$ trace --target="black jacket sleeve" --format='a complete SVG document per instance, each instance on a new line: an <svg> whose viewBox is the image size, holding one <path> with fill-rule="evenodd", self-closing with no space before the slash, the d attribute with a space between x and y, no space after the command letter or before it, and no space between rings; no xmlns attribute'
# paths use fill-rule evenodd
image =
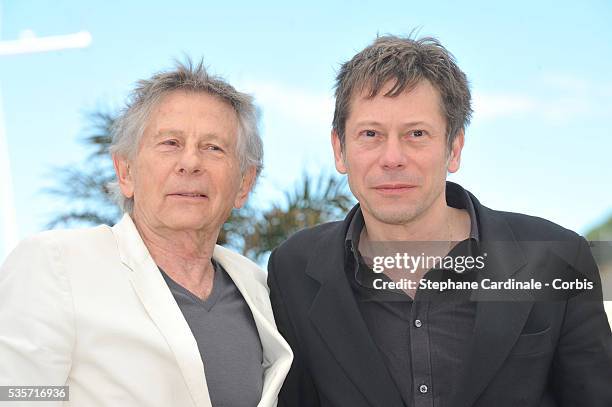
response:
<svg viewBox="0 0 612 407"><path fill-rule="evenodd" d="M568 407L588 406L593 407L612 407L612 336L606 314L603 307L601 285L598 269L587 242L581 237L574 267L582 274L595 283L596 290L588 290L567 300L564 319L553 363L552 376L554 391L559 406Z"/></svg>

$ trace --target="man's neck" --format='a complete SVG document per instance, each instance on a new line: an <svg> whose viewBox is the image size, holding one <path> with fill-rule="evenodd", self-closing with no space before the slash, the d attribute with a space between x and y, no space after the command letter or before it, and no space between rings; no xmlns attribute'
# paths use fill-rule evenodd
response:
<svg viewBox="0 0 612 407"><path fill-rule="evenodd" d="M363 212L365 224L360 236L358 251L367 258L394 256L398 253L402 252L411 256L446 256L459 241L469 238L471 225L470 216L467 210L454 208L446 205L445 198L443 204L430 210L408 223L397 225L386 224L378 221L365 212ZM386 275L394 281L399 281L407 276L406 271L391 267L384 270ZM409 275L413 281L417 281L425 275L428 270L425 266L411 271ZM413 299L417 290L404 290Z"/></svg>
<svg viewBox="0 0 612 407"><path fill-rule="evenodd" d="M172 279L194 293L198 293L200 297L208 291L207 286L212 283L212 277L215 272L211 261L217 237L209 233L190 231L175 231L165 228L153 228L145 221L134 215L134 222L148 250L156 264L166 272Z"/></svg>

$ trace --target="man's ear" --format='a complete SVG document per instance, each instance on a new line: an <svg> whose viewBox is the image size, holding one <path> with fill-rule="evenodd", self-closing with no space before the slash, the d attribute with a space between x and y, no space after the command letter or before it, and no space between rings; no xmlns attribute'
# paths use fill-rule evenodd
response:
<svg viewBox="0 0 612 407"><path fill-rule="evenodd" d="M111 157L113 158L113 163L116 175L122 194L128 199L134 197L134 189L133 176L131 168L130 163L127 158L115 154Z"/></svg>
<svg viewBox="0 0 612 407"><path fill-rule="evenodd" d="M335 166L338 172L342 174L346 174L347 170L345 161L343 148L340 138L338 134L335 130L332 130L331 135L331 141L334 154ZM346 148L345 144L344 148Z"/></svg>
<svg viewBox="0 0 612 407"><path fill-rule="evenodd" d="M454 173L458 171L460 167L460 162L461 154L464 144L464 131L462 128L458 133L453 142L451 148L447 162L447 171L450 173Z"/></svg>
<svg viewBox="0 0 612 407"><path fill-rule="evenodd" d="M247 201L248 195L253 187L256 177L257 170L255 166L251 166L245 173L242 177L240 188L234 202L234 208L238 209L242 207Z"/></svg>

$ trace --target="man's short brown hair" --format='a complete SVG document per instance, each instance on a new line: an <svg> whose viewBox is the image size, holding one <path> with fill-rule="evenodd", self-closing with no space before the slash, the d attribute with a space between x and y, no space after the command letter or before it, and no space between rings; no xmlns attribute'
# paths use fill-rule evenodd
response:
<svg viewBox="0 0 612 407"><path fill-rule="evenodd" d="M394 85L384 96L394 97L406 90L410 90L422 80L428 80L440 94L442 112L446 119L447 144L450 148L457 134L468 125L472 114L470 90L466 76L458 67L452 54L442 46L437 39L430 37L414 39L389 35L379 37L369 46L358 53L349 61L342 65L336 78L335 109L332 126L337 133L343 147L345 140L345 125L350 112L350 104L353 96L365 90L368 98L376 96L389 81L394 81Z"/></svg>

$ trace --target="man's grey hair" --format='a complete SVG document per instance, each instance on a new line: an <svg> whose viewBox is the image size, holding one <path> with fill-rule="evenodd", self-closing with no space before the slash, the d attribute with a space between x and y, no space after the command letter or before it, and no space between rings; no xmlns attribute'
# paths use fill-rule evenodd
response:
<svg viewBox="0 0 612 407"><path fill-rule="evenodd" d="M340 138L341 146L344 147L346 121L350 114L351 99L357 94L366 91L366 97L374 98L389 81L393 81L393 86L383 96L395 97L406 90L410 90L423 80L428 80L440 94L442 112L446 119L447 145L449 149L460 131L466 129L472 115L470 90L466 76L458 67L454 57L437 39L430 37L417 39L388 35L379 37L370 45L358 53L349 61L343 64L336 78L335 91L335 109L332 126Z"/></svg>
<svg viewBox="0 0 612 407"><path fill-rule="evenodd" d="M258 178L263 168L263 143L258 130L259 113L250 95L240 92L220 77L209 75L201 60L198 64L193 64L191 60L187 58L186 62L176 62L174 69L160 72L155 74L149 79L138 81L135 87L131 93L125 106L115 121L112 130L111 154L120 156L130 160L134 158L138 150L141 138L145 130L150 113L162 97L173 91L183 91L208 94L216 97L225 102L233 108L237 116L239 125L237 143L237 151L240 164L241 173L245 174L247 170L254 167ZM133 198L127 198L121 193L117 181L108 185L117 203L125 212L132 213L134 204Z"/></svg>

